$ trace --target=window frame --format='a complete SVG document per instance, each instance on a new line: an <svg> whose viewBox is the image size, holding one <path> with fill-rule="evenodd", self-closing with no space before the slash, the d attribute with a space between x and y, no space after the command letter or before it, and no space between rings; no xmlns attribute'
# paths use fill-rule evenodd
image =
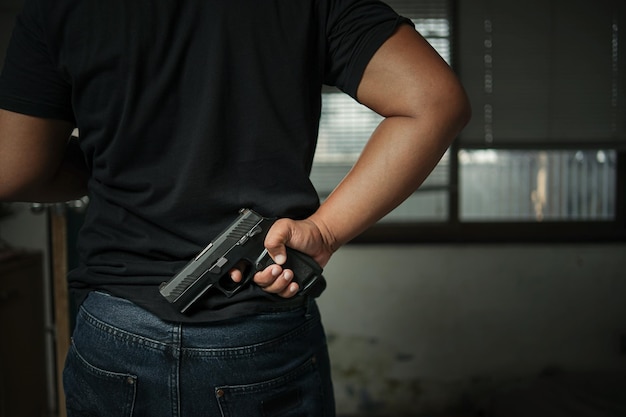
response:
<svg viewBox="0 0 626 417"><path fill-rule="evenodd" d="M462 149L488 149L483 147L460 147L456 141L451 147L450 168L451 172L448 190L449 196L449 218L441 222L376 223L350 243L367 244L462 243L479 242L483 243L584 242L626 242L626 149L617 149L615 220L583 221L461 221L459 217L459 169L458 152ZM510 145L491 149L500 149L555 150L555 147L523 146ZM581 146L576 147L563 147L559 149L579 150ZM593 144L595 149L597 144Z"/></svg>

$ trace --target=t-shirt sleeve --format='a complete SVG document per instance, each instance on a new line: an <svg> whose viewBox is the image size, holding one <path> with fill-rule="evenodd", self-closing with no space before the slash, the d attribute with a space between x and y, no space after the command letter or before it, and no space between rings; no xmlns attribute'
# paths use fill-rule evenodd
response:
<svg viewBox="0 0 626 417"><path fill-rule="evenodd" d="M328 14L327 27L327 58L324 83L336 86L351 96L356 99L356 92L365 68L376 51L395 31L398 26L404 23L413 25L412 21L400 16L386 4L376 0L334 0Z"/></svg>
<svg viewBox="0 0 626 417"><path fill-rule="evenodd" d="M46 37L42 19L35 1L27 0L21 12L16 19L16 24L11 37L0 79L0 108L32 116L67 120L73 122L74 118L71 102L71 85L60 69L56 67L48 46L45 41Z"/></svg>

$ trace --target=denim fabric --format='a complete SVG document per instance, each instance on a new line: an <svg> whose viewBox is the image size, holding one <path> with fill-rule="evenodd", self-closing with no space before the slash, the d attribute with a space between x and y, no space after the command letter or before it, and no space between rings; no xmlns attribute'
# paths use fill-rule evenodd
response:
<svg viewBox="0 0 626 417"><path fill-rule="evenodd" d="M155 417L262 417L334 417L334 403L325 337L316 304L311 300L308 305L281 312L274 312L205 325L185 325L165 322L128 301L101 293L91 293L79 310L63 376L69 417L101 416L106 417L138 416Z"/></svg>

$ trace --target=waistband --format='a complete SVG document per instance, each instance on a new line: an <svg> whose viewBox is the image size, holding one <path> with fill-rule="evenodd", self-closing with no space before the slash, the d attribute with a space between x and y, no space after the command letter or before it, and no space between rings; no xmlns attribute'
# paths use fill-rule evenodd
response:
<svg viewBox="0 0 626 417"><path fill-rule="evenodd" d="M232 340L238 346L257 343L268 338L279 337L299 328L303 331L308 331L308 327L313 327L319 320L319 312L314 300L308 298L287 310L271 311L222 321L199 324L193 323L176 323L164 321L154 314L128 300L98 291L92 291L79 308L77 328L83 320L93 329L110 334L121 339L143 340L145 344L154 344L154 347L175 344L181 347L181 339L188 347L217 348L225 348Z"/></svg>

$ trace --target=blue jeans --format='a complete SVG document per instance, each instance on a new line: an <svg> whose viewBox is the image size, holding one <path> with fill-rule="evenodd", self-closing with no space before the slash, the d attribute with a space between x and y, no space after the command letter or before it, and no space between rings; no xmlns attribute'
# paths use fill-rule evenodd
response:
<svg viewBox="0 0 626 417"><path fill-rule="evenodd" d="M307 305L287 311L269 313L204 325L192 325L164 322L131 302L95 291L90 294L79 310L71 344L63 374L67 405L68 417L119 417L123 416L170 417L269 417L273 416L310 417L334 416L334 403L325 337L316 304L311 300Z"/></svg>

